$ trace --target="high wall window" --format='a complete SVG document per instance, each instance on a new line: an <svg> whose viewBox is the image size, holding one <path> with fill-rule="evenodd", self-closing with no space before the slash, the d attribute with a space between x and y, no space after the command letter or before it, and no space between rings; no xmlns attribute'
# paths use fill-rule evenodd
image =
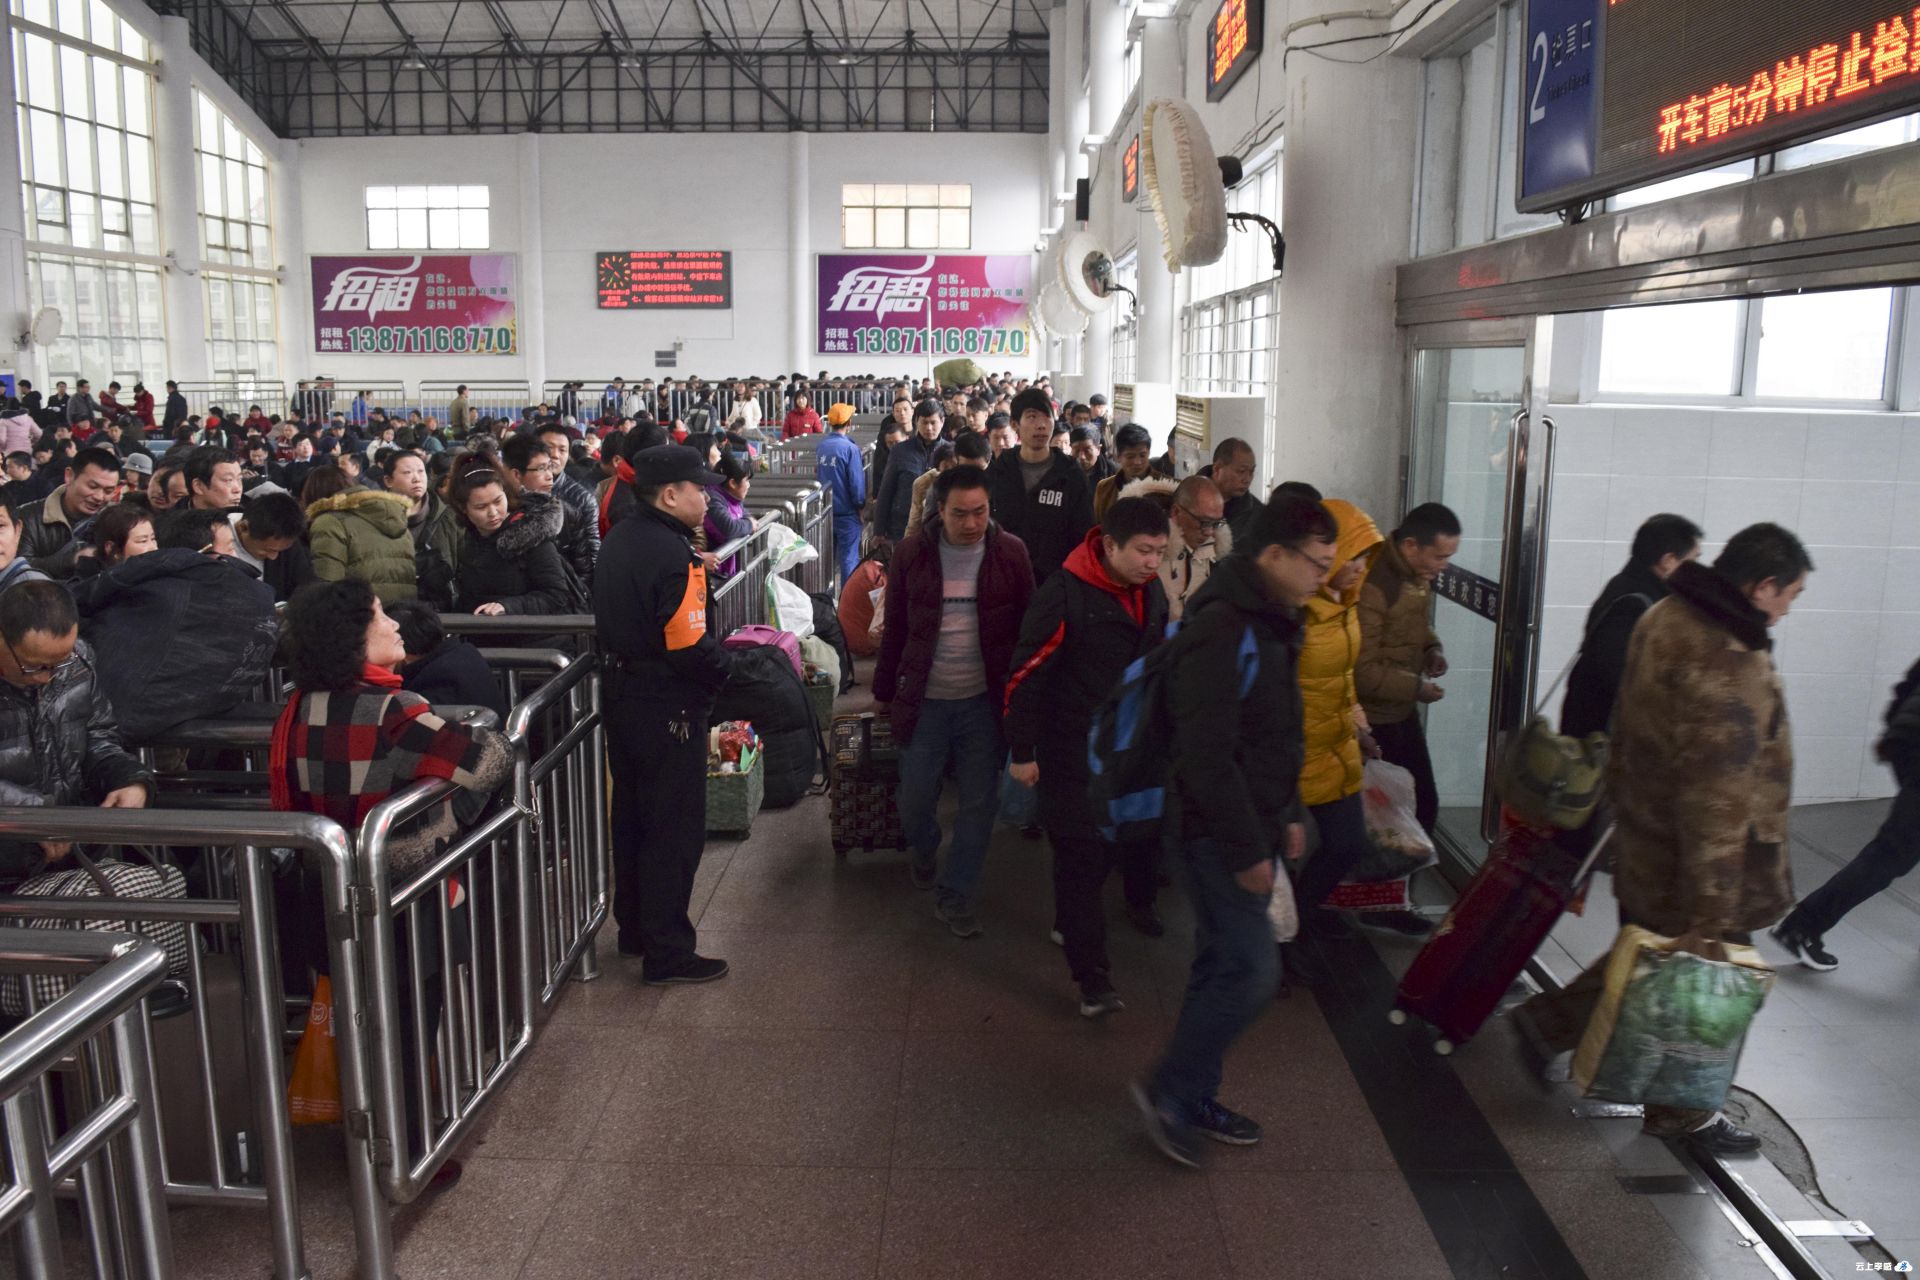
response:
<svg viewBox="0 0 1920 1280"><path fill-rule="evenodd" d="M45 351L47 390L55 379L89 378L98 390L114 379L122 383L130 400L133 382L144 380L156 393L167 372L162 273L158 267L38 253L28 254L30 306L34 312L43 306L57 307L62 317L62 336Z"/></svg>
<svg viewBox="0 0 1920 1280"><path fill-rule="evenodd" d="M1111 381L1116 385L1135 382L1136 378L1138 335L1137 309L1124 294L1108 309L1111 327ZM1138 252L1130 252L1116 260L1114 272L1115 281L1137 295Z"/></svg>
<svg viewBox="0 0 1920 1280"><path fill-rule="evenodd" d="M842 190L842 243L844 248L911 249L971 249L971 213L972 191L970 184L844 184Z"/></svg>
<svg viewBox="0 0 1920 1280"><path fill-rule="evenodd" d="M1611 310L1603 314L1597 392L1598 398L1833 403L1869 406L1890 404L1889 351L1896 349L1899 290L1876 288L1739 300L1722 300Z"/></svg>
<svg viewBox="0 0 1920 1280"><path fill-rule="evenodd" d="M1182 311L1178 389L1183 392L1260 394L1267 397L1269 421L1274 416L1276 399L1272 377L1277 339L1278 283L1273 270L1271 247L1267 236L1258 229L1234 229L1229 235L1227 251L1217 263L1191 271L1190 304ZM1254 163L1242 183L1227 195L1229 211L1257 213L1281 223L1281 167L1278 148Z"/></svg>
<svg viewBox="0 0 1920 1280"><path fill-rule="evenodd" d="M167 366L162 270L135 259L161 253L153 133L151 50L143 37L98 0L10 0L30 306L55 306L62 316L62 337L44 352L49 377L157 385Z"/></svg>
<svg viewBox="0 0 1920 1280"><path fill-rule="evenodd" d="M367 243L369 250L481 250L490 248L490 187L470 185L413 185L405 186L370 186L365 189L367 212Z"/></svg>
<svg viewBox="0 0 1920 1280"><path fill-rule="evenodd" d="M195 146L199 175L199 218L206 264L201 276L205 293L209 369L216 381L247 381L278 376L277 307L267 165L264 153L211 98L195 90Z"/></svg>
<svg viewBox="0 0 1920 1280"><path fill-rule="evenodd" d="M15 25L14 55L27 236L32 241L106 251L152 254L160 252L156 206L149 51L145 41L102 4L66 2L51 10L47 0L13 0L12 13L21 21L55 30L79 44L54 40L27 27Z"/></svg>

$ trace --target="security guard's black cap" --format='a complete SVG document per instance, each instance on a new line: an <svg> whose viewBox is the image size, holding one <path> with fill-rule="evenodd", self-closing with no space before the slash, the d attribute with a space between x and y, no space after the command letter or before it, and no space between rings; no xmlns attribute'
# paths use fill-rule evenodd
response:
<svg viewBox="0 0 1920 1280"><path fill-rule="evenodd" d="M706 486L715 486L723 483L723 478L708 469L700 453L692 447L668 444L640 450L631 460L636 485L651 488L679 482L690 482Z"/></svg>

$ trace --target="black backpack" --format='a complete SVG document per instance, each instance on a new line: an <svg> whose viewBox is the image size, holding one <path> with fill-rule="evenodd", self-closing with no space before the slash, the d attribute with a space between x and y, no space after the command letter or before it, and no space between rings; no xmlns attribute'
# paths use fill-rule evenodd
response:
<svg viewBox="0 0 1920 1280"><path fill-rule="evenodd" d="M812 593L814 635L834 648L840 659L840 680L838 692L843 694L855 687L853 657L838 619L836 603L829 592Z"/></svg>
<svg viewBox="0 0 1920 1280"><path fill-rule="evenodd" d="M735 650L729 678L717 697L712 715L713 722L740 720L752 724L763 745L765 808L789 807L814 790L817 779L825 775L825 748L813 703L786 653L774 646L755 646Z"/></svg>

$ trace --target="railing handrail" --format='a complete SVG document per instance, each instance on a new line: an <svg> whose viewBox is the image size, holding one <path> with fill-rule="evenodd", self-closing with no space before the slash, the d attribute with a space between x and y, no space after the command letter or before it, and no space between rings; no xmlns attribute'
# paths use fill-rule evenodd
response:
<svg viewBox="0 0 1920 1280"><path fill-rule="evenodd" d="M447 613L442 615L442 622L446 630L451 634L528 633L591 635L597 631L597 620L594 614L534 614L486 615Z"/></svg>
<svg viewBox="0 0 1920 1280"><path fill-rule="evenodd" d="M34 1013L0 1037L0 1102L15 1095L68 1055L76 1044L97 1035L166 978L168 963L165 950L151 940L127 933L0 927L0 973L87 971L64 995Z"/></svg>

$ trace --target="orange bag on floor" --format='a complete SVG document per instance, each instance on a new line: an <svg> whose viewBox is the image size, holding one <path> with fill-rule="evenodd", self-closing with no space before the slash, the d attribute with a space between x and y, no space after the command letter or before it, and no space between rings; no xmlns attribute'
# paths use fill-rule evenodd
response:
<svg viewBox="0 0 1920 1280"><path fill-rule="evenodd" d="M298 1045L288 1086L289 1121L295 1126L337 1123L343 1118L334 1033L330 978L322 974L317 978L308 1021Z"/></svg>

